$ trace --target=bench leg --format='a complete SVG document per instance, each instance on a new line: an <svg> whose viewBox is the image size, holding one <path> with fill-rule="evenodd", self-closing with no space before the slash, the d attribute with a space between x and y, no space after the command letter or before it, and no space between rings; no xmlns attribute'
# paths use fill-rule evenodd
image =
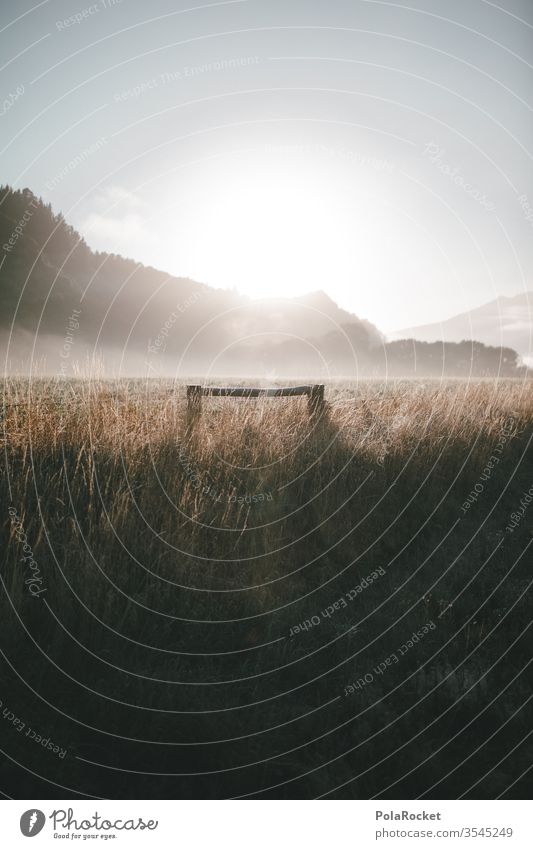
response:
<svg viewBox="0 0 533 849"><path fill-rule="evenodd" d="M316 419L322 415L325 409L324 394L324 385L314 385L311 390L310 394L308 396L308 407L311 418Z"/></svg>
<svg viewBox="0 0 533 849"><path fill-rule="evenodd" d="M201 413L201 403L202 395L201 386L197 385L189 385L187 388L187 431L189 432L194 426Z"/></svg>

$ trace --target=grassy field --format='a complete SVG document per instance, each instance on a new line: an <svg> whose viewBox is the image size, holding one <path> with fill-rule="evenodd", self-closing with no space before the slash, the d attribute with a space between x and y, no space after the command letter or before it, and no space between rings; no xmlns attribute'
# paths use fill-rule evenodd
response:
<svg viewBox="0 0 533 849"><path fill-rule="evenodd" d="M526 797L531 763L531 574L533 394L531 381L339 383L326 387L327 409L318 422L309 419L305 399L204 400L202 416L193 424L187 417L184 386L158 381L12 380L4 381L2 445L2 610L0 633L2 660L2 788L17 788L18 798L51 798L71 795L122 798L215 798L245 795L290 798L457 798Z"/></svg>

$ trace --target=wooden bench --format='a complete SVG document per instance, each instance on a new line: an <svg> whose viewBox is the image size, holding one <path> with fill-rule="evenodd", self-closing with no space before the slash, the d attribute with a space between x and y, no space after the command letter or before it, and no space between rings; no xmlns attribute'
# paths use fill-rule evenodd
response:
<svg viewBox="0 0 533 849"><path fill-rule="evenodd" d="M307 385L278 388L219 387L213 387L197 385L187 385L187 398L188 412L193 415L201 413L201 402L203 396L243 398L247 399L263 397L269 398L307 396L309 413L312 417L316 417L323 413L325 408L324 393L324 384Z"/></svg>

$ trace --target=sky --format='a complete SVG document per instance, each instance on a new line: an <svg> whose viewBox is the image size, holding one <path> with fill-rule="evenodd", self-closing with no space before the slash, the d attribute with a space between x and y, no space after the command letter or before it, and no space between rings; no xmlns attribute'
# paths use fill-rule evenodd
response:
<svg viewBox="0 0 533 849"><path fill-rule="evenodd" d="M234 0L223 2L111 0L4 2L0 11L0 68L3 92L0 108L0 182L32 189L79 230L92 248L121 254L172 273L256 297L297 295L322 288L341 306L372 322L385 332L441 320L495 298L533 289L533 6L529 0L411 0L405 3L374 0Z"/></svg>

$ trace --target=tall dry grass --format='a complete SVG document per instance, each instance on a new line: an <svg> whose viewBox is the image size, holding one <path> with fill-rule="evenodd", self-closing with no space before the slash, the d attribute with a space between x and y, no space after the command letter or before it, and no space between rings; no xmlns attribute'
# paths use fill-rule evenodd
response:
<svg viewBox="0 0 533 849"><path fill-rule="evenodd" d="M133 738L202 742L235 737L236 726L248 739L210 758L205 749L187 749L186 771L206 772L253 758L269 764L252 772L256 786L304 772L338 746L330 738L315 749L307 742L329 727L320 706L342 694L345 685L388 654L390 645L431 617L441 624L415 662L435 651L437 659L404 686L399 696L368 713L349 734L372 733L440 680L439 699L430 698L431 707L453 704L471 677L481 676L501 646L519 634L528 613L518 600L525 580L523 557L533 513L516 535L506 540L506 520L532 477L530 441L533 428L531 384L518 382L412 382L341 384L328 387L326 414L317 422L310 420L304 399L204 399L202 414L192 427L187 415L184 386L162 381L29 381L11 379L4 382L2 447L5 460L1 478L4 603L3 639L13 662L36 690L91 727L98 711L98 727ZM86 774L79 758L92 752L98 762L113 759L103 737L51 711L47 719L70 744L72 775L85 787L105 786L112 795L116 774ZM359 598L357 608L342 610L301 639L289 638L291 627L321 610L379 565L387 575ZM28 595L20 560L20 544L6 510L15 507L48 590L38 601ZM191 794L228 795L249 786L249 775L236 769L230 774L192 779ZM312 795L330 782L355 773L350 758L278 793ZM463 506L504 433L506 441L478 499L465 512ZM141 766L170 766L174 756L160 748L142 752ZM120 777L116 796L143 795L139 781L129 774ZM370 705L394 683L392 678L359 695L359 707ZM123 742L117 744L117 762L137 763L137 755ZM480 684L468 709L476 712L486 703L487 690ZM505 712L517 704L519 694L511 690L496 709ZM445 677L478 646L483 647L460 673ZM388 771L376 771L367 787L384 788ZM355 706L343 700L333 708L342 720ZM503 630L486 644L486 637L513 608ZM254 736L265 727L280 726L276 734ZM170 792L163 778L156 783L159 796ZM396 727L400 737L409 731L408 718ZM297 754L275 759L301 741ZM423 745L431 752L436 738L428 734ZM478 601L484 609L465 626ZM394 796L409 795L408 780ZM383 749L377 740L369 762Z"/></svg>

